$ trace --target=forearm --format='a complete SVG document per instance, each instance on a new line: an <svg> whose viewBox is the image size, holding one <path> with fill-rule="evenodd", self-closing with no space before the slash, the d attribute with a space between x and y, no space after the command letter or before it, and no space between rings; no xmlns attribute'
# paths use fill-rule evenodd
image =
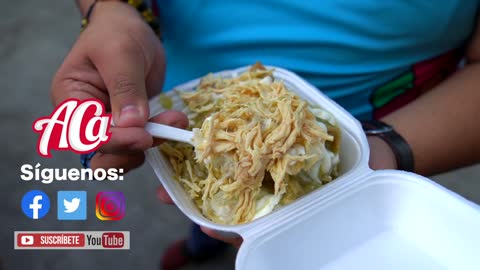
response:
<svg viewBox="0 0 480 270"><path fill-rule="evenodd" d="M95 0L75 0L75 1L80 12L82 16L86 16L84 15L86 14L88 9L90 6Z"/></svg>
<svg viewBox="0 0 480 270"><path fill-rule="evenodd" d="M85 16L88 10L91 5L96 0L75 0L75 1L80 12L82 16ZM118 0L107 0L109 1L120 1Z"/></svg>
<svg viewBox="0 0 480 270"><path fill-rule="evenodd" d="M480 64L476 63L467 66L447 80L413 102L382 119L393 126L409 143L413 151L415 162L415 172L425 175L429 175L464 166L480 161Z"/></svg>

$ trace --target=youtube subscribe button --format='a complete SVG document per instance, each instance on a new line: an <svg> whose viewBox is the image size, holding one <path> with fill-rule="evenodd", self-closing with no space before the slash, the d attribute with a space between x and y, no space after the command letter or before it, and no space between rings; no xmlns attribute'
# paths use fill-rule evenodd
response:
<svg viewBox="0 0 480 270"><path fill-rule="evenodd" d="M115 232L94 231L74 232L41 232L31 231L29 232L15 232L15 249L111 249L129 249L129 231Z"/></svg>
<svg viewBox="0 0 480 270"><path fill-rule="evenodd" d="M85 247L85 235L76 233L21 233L17 235L17 243L19 247Z"/></svg>

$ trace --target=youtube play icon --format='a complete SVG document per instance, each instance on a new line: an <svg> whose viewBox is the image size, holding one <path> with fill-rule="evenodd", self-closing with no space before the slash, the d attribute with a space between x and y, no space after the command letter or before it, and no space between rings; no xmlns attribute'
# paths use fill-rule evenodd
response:
<svg viewBox="0 0 480 270"><path fill-rule="evenodd" d="M34 236L30 235L22 235L20 238L20 244L24 246L26 246L33 245L34 243Z"/></svg>

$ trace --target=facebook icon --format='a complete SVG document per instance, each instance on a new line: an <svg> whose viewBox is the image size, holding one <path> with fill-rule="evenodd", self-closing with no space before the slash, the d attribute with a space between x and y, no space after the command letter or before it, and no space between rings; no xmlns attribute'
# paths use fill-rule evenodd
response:
<svg viewBox="0 0 480 270"><path fill-rule="evenodd" d="M39 219L43 217L48 213L50 206L50 201L48 197L44 192L37 190L33 190L28 192L24 195L22 199L21 206L23 211L26 216L32 219Z"/></svg>

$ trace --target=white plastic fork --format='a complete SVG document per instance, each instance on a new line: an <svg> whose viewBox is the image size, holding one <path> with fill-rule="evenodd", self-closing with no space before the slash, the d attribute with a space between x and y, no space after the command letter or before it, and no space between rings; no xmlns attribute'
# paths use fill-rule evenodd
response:
<svg viewBox="0 0 480 270"><path fill-rule="evenodd" d="M193 132L186 130L165 125L149 122L145 126L145 128L149 134L150 134L154 137L165 139L182 142L188 143L193 145Z"/></svg>

